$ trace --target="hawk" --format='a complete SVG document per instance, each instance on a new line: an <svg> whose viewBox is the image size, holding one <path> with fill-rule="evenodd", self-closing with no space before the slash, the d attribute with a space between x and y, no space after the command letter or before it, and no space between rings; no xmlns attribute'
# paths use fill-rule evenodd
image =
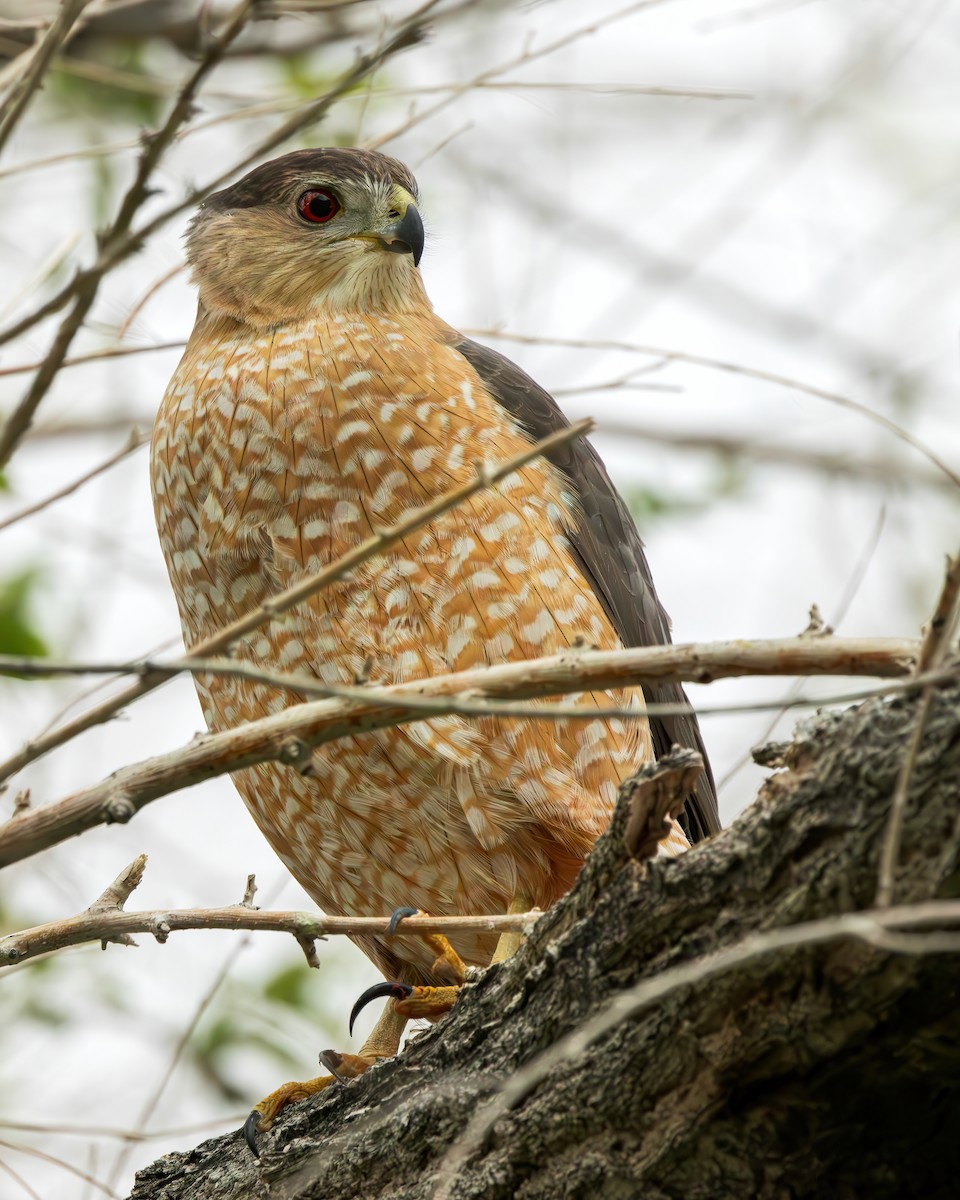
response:
<svg viewBox="0 0 960 1200"><path fill-rule="evenodd" d="M424 244L416 181L401 161L369 150L326 148L297 151L268 162L205 201L188 229L187 255L199 296L196 324L160 407L152 442L151 475L157 524L188 647L342 555L384 524L474 476L477 462L504 462L567 421L549 395L507 358L466 338L434 314L418 268ZM546 908L565 893L610 816L620 782L641 763L677 744L703 749L695 717L589 718L601 701L626 708L685 699L676 685L567 697L585 717L548 721L445 715L339 740L314 750L307 771L268 761L234 773L235 786L270 844L315 902L329 914L374 915L417 908L439 916ZM605 648L667 643L671 637L635 525L594 449L582 438L532 462L234 644L233 656L279 672L309 672L322 683L392 683L590 645ZM397 1050L407 1017L444 1010L464 964L486 965L512 947L484 932L452 938L357 938L357 943L390 982L370 991L393 996L359 1056L326 1052L325 1061L343 1076ZM221 730L280 711L298 699L291 692L246 679L200 674L196 683L208 727ZM713 783L707 766L664 848L673 853L720 829ZM252 1112L248 1130L267 1128L280 1107L331 1082L326 1076L278 1089Z"/></svg>

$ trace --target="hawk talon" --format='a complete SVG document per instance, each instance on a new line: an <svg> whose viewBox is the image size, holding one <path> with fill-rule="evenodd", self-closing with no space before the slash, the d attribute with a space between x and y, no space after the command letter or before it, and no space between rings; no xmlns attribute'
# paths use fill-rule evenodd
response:
<svg viewBox="0 0 960 1200"><path fill-rule="evenodd" d="M324 1050L319 1053L319 1059L320 1065L330 1072L331 1076L340 1084L345 1083L345 1077L340 1074L339 1069L342 1063L342 1055L335 1050Z"/></svg>
<svg viewBox="0 0 960 1200"><path fill-rule="evenodd" d="M243 1134L247 1145L255 1158L259 1160L260 1156L257 1135L260 1132L259 1127L262 1117L260 1112L255 1109L250 1112L245 1121L243 1127Z"/></svg>
<svg viewBox="0 0 960 1200"><path fill-rule="evenodd" d="M414 989L411 985L394 981L384 981L365 990L355 1003L351 1012L349 1022L349 1034L353 1036L353 1028L356 1018L365 1006L376 998L392 998L396 1000L408 999L412 994Z"/></svg>
<svg viewBox="0 0 960 1200"><path fill-rule="evenodd" d="M389 935L394 936L401 921L409 917L416 916L421 914L421 910L414 907L400 907L395 909L391 916L388 928Z"/></svg>

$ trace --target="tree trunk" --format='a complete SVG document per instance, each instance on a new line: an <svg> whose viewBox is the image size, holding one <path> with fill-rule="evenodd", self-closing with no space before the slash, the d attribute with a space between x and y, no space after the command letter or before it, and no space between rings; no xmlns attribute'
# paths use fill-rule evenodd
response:
<svg viewBox="0 0 960 1200"><path fill-rule="evenodd" d="M629 855L625 835L636 799L625 786L610 831L601 839L570 895L543 918L516 957L466 990L454 1011L397 1058L284 1114L263 1141L263 1158L257 1163L235 1133L161 1159L138 1175L134 1200L211 1200L225 1198L427 1200L439 1194L495 1200L555 1200L559 1198L954 1197L960 1177L960 955L902 944L903 953L848 937L752 955L702 972L632 1010L588 1046L561 1041L646 980L671 981L664 972L734 946L750 935L871 908L891 799L918 708L912 696L811 718L775 760L783 768L765 783L756 802L729 830L678 859L638 862ZM957 861L960 782L960 691L935 695L920 755L913 766L897 876L897 904L955 897L960 891ZM463 1141L466 1125L498 1093L504 1110L467 1153ZM517 1072L551 1049L553 1063L519 1089Z"/></svg>

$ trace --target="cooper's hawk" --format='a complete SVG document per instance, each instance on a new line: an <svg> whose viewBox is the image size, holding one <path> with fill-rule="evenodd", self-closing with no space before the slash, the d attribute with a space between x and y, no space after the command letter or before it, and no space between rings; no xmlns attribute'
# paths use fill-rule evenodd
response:
<svg viewBox="0 0 960 1200"><path fill-rule="evenodd" d="M200 297L196 324L157 418L151 450L156 517L188 647L334 559L410 509L474 476L477 461L501 462L567 422L550 396L505 357L465 338L433 314L418 269L424 239L415 180L400 161L367 150L320 149L295 152L263 165L207 201L191 224L186 249ZM407 905L435 914L495 913L552 903L567 890L611 813L618 786L636 765L676 743L703 748L694 718L526 720L449 715L342 739L314 750L307 773L270 761L234 774L238 791L276 852L317 904L330 914L380 915ZM282 672L307 672L328 683L393 682L559 652L583 643L604 648L666 643L670 635L633 522L592 446L580 439L523 468L234 645L233 655ZM356 939L386 978L415 986L445 983L443 962L487 965L496 948L491 934L459 934L449 955L435 939ZM218 730L279 711L296 698L264 684L209 675L196 680L207 723ZM720 827L708 768L667 846L675 851ZM396 1050L409 1006L390 1004L360 1056L333 1056L347 1075ZM282 1104L323 1085L313 1081L281 1089L259 1107L262 1129ZM645 690L650 702L683 700L679 686ZM637 689L611 693L618 706L640 705ZM585 693L567 700L589 711L599 698Z"/></svg>

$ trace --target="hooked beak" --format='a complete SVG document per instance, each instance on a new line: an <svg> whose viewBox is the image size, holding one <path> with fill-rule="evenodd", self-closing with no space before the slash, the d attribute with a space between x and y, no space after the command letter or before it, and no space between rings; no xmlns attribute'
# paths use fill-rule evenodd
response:
<svg viewBox="0 0 960 1200"><path fill-rule="evenodd" d="M411 201L406 204L405 210L400 218L386 225L379 231L378 238L382 245L391 252L412 254L415 266L419 264L424 246L424 226L416 205Z"/></svg>

